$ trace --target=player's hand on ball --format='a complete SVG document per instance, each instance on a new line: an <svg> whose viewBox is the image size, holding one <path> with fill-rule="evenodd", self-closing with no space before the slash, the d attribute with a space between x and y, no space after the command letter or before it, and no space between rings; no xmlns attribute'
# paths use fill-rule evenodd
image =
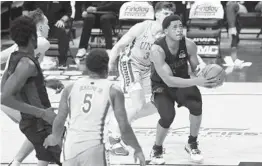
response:
<svg viewBox="0 0 262 166"><path fill-rule="evenodd" d="M134 160L136 164L138 159L140 163L140 166L146 166L146 164L145 157L142 151L135 151L134 156Z"/></svg>
<svg viewBox="0 0 262 166"><path fill-rule="evenodd" d="M42 119L46 121L50 124L52 125L54 120L56 116L56 113L55 113L53 108L51 107L46 109L42 118Z"/></svg>
<svg viewBox="0 0 262 166"><path fill-rule="evenodd" d="M198 86L206 87L207 88L211 88L217 85L217 79L215 78L207 79L203 77L199 77L195 78L195 84Z"/></svg>
<svg viewBox="0 0 262 166"><path fill-rule="evenodd" d="M199 77L203 77L207 80L208 80L206 84L205 83L204 87L209 88L215 88L222 85L225 79L226 75L226 74L223 68L220 66L216 64L210 64L208 65L204 68L199 76Z"/></svg>
<svg viewBox="0 0 262 166"><path fill-rule="evenodd" d="M60 139L57 138L53 135L52 134L48 135L48 136L44 141L43 146L46 148L48 148L48 146L55 146L59 144L60 140Z"/></svg>

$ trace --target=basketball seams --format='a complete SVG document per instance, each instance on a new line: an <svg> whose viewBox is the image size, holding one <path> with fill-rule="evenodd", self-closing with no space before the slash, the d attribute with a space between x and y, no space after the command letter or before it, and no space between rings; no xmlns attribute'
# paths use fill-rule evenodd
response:
<svg viewBox="0 0 262 166"><path fill-rule="evenodd" d="M204 75L205 79L207 75L211 70L213 67L214 69L214 66L211 66L205 73Z"/></svg>
<svg viewBox="0 0 262 166"><path fill-rule="evenodd" d="M204 74L205 79L206 78L208 74L212 69L216 67L216 66L212 64L212 65ZM222 69L219 73L214 76L210 78L207 79L210 79L215 78L222 74L223 70L224 72L223 68L220 69ZM220 67L220 66L219 65L219 67Z"/></svg>

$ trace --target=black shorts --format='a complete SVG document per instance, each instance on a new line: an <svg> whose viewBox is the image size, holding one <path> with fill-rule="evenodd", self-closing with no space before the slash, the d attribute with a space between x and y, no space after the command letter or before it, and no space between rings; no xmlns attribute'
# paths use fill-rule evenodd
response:
<svg viewBox="0 0 262 166"><path fill-rule="evenodd" d="M41 119L31 119L26 120L22 119L20 123L20 130L24 133L27 138L33 145L36 152L36 156L38 160L46 161L55 163L59 165L61 165L60 160L61 149L60 146L56 145L58 146L49 147L46 149L43 145L43 143L45 139L48 135L52 133L52 126L43 120Z"/></svg>
<svg viewBox="0 0 262 166"><path fill-rule="evenodd" d="M168 114L166 115L162 115L167 117L170 112L171 111L175 111L174 106L176 101L178 105L178 107L184 106L189 109L190 113L202 113L202 98L199 89L195 86L191 87L185 88L163 88L153 93L152 100L159 112L160 116L163 114Z"/></svg>

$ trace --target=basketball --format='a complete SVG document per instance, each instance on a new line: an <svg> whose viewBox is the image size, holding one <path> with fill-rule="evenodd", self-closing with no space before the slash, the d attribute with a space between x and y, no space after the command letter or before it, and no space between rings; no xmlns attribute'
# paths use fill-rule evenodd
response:
<svg viewBox="0 0 262 166"><path fill-rule="evenodd" d="M202 72L203 77L208 78L206 79L214 78L218 78L220 83L219 86L221 86L225 79L226 74L223 68L220 66L216 64L210 64L206 66Z"/></svg>

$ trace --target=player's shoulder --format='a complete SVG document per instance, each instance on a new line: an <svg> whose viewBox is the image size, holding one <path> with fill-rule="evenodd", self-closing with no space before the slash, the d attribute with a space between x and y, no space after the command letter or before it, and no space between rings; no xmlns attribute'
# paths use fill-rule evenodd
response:
<svg viewBox="0 0 262 166"><path fill-rule="evenodd" d="M135 32L142 31L147 28L150 24L150 20L146 20L135 24L131 29L137 31Z"/></svg>
<svg viewBox="0 0 262 166"><path fill-rule="evenodd" d="M146 20L142 22L144 25L154 25L155 23L155 21L153 20Z"/></svg>
<svg viewBox="0 0 262 166"><path fill-rule="evenodd" d="M158 45L162 43L165 37L166 36L162 36L162 37L157 38L155 42L153 43L157 45Z"/></svg>
<svg viewBox="0 0 262 166"><path fill-rule="evenodd" d="M19 61L16 67L16 73L17 71L19 75L20 71L21 73L25 73L31 76L36 76L37 74L37 69L35 64L30 58L26 57L22 57Z"/></svg>
<svg viewBox="0 0 262 166"><path fill-rule="evenodd" d="M165 52L164 49L160 46L156 44L153 44L151 48L151 52L152 52L150 56L151 61L155 62L160 61L158 60L162 58L165 59L166 54L165 56Z"/></svg>
<svg viewBox="0 0 262 166"><path fill-rule="evenodd" d="M18 63L18 66L21 67L32 69L36 69L36 66L34 62L33 63L33 59L32 61L29 57L22 57Z"/></svg>
<svg viewBox="0 0 262 166"><path fill-rule="evenodd" d="M152 24L154 21L152 20L145 20L139 23L143 24L142 25Z"/></svg>
<svg viewBox="0 0 262 166"><path fill-rule="evenodd" d="M192 39L185 37L185 43L187 48L191 49L192 48L196 48L196 44L195 43Z"/></svg>
<svg viewBox="0 0 262 166"><path fill-rule="evenodd" d="M193 41L194 40L186 37L184 37L185 39L185 43L188 45L195 45L195 42Z"/></svg>
<svg viewBox="0 0 262 166"><path fill-rule="evenodd" d="M38 49L37 47L36 52L43 52L47 51L50 47L51 46L49 41L44 37L42 36L38 36L37 41Z"/></svg>

